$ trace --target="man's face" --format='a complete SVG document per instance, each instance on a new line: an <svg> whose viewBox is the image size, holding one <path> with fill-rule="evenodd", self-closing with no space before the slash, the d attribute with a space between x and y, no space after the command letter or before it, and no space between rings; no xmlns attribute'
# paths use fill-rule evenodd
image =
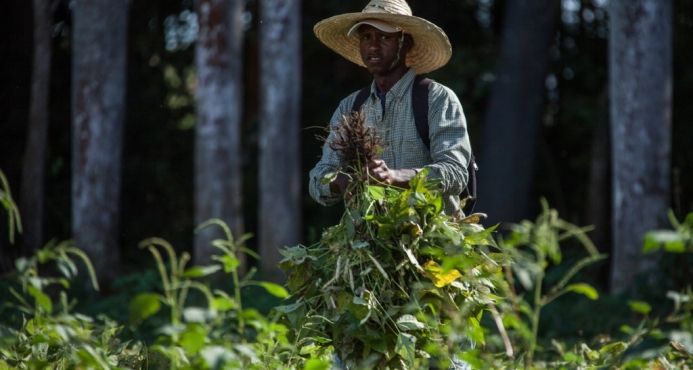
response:
<svg viewBox="0 0 693 370"><path fill-rule="evenodd" d="M392 33L387 33L369 25L363 25L359 28L360 48L360 52L363 63L372 74L378 74L382 75L396 69L405 63L405 47L403 44L399 60L397 60L397 55L399 47L400 32ZM396 65L391 66L396 59Z"/></svg>

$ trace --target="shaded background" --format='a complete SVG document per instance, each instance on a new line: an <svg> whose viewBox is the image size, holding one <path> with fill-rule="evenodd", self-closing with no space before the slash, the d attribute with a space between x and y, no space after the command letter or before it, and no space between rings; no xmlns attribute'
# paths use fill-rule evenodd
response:
<svg viewBox="0 0 693 370"><path fill-rule="evenodd" d="M135 270L145 265L136 244L145 237L158 236L169 240L177 249L190 251L193 241L193 145L195 124L193 46L197 27L192 0L133 1L129 10L126 112L124 137L120 243L125 267ZM526 27L555 17L556 21L547 38L551 42L546 60L548 72L540 85L543 108L542 122L529 142L518 139L517 145L532 145L531 174L533 181L522 207L516 210L515 221L536 215L541 195L569 221L580 225L595 224L593 238L601 250L610 252L610 220L607 38L609 24L605 0L563 0L552 15L549 8L527 16ZM431 20L445 30L453 47L453 57L445 67L428 75L456 91L464 107L473 146L478 158L490 133L484 131L491 90L497 75L507 0L413 0L408 1L415 15ZM304 0L302 6L303 74L301 156L303 187L303 244L315 243L324 227L337 223L343 210L340 206L321 207L309 197L307 189L308 172L319 158L320 144L313 136L322 132L310 127L326 125L340 100L371 82L367 71L346 61L318 42L311 30L315 23L331 15L360 11L366 2ZM54 18L46 179L44 236L60 240L70 238L71 113L70 108L71 56L71 1L58 1ZM0 42L0 165L16 195L19 188L27 133L32 53L32 18L30 1L10 0L0 18L0 32L6 36ZM693 1L675 0L674 5L672 155L672 208L680 217L693 209L693 109L689 102L693 87L693 42ZM244 219L246 232L258 234L258 99L260 87L258 48L259 28L258 1L248 0L244 17L245 41L243 144ZM506 173L482 166L486 159L479 158L485 180L512 185L513 181ZM480 193L480 209L483 213L483 200L495 195ZM601 270L594 279L605 284ZM257 237L248 243L254 249ZM4 255L17 256L16 250Z"/></svg>

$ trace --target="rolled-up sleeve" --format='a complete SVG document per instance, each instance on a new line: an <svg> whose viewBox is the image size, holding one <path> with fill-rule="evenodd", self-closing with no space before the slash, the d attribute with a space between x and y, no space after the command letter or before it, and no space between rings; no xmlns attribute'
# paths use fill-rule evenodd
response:
<svg viewBox="0 0 693 370"><path fill-rule="evenodd" d="M329 183L323 183L323 179L326 175L340 170L340 163L338 155L330 147L327 143L323 143L322 151L322 155L319 161L309 174L309 191L312 198L321 205L331 205L343 198L338 194L333 194L330 190ZM356 93L354 93L342 101L339 106L335 111L330 121L330 132L327 138L327 142L331 141L334 132L333 128L340 123L344 116L348 114L351 109Z"/></svg>

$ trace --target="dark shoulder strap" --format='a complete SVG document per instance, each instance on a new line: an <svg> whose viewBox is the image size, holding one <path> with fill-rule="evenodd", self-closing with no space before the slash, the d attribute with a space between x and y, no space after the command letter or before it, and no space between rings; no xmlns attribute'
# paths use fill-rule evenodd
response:
<svg viewBox="0 0 693 370"><path fill-rule="evenodd" d="M416 127L419 135L427 148L430 148L429 128L428 121L428 96L429 90L432 80L421 76L416 76L414 82L412 89L412 105Z"/></svg>
<svg viewBox="0 0 693 370"><path fill-rule="evenodd" d="M359 92L355 98L354 102L352 106L352 111L360 111L361 106L364 104L370 94L370 86L367 86L359 91Z"/></svg>
<svg viewBox="0 0 693 370"><path fill-rule="evenodd" d="M412 90L412 104L416 126L419 135L426 147L430 149L430 144L428 118L428 97L430 86L433 81L427 78L420 76L416 76ZM460 194L460 198L467 198L463 211L466 216L472 214L477 199L476 182L476 162L473 154L471 154L468 169L468 180L467 185Z"/></svg>

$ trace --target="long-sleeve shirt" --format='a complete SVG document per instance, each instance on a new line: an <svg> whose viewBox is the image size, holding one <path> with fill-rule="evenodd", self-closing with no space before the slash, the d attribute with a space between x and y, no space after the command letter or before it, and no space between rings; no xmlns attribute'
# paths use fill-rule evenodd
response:
<svg viewBox="0 0 693 370"><path fill-rule="evenodd" d="M438 187L444 198L445 214L452 215L459 210L459 195L469 181L467 168L471 155L471 148L468 135L466 121L461 104L454 92L445 86L435 82L431 83L428 96L429 110L428 114L430 149L426 147L419 135L416 127L412 105L412 89L415 76L414 70L410 69L386 94L384 111L378 97L375 81L371 84L371 92L362 107L366 125L376 128L376 132L384 139L387 144L380 157L390 169L413 169L420 171L424 166L429 169L427 180L440 180ZM322 184L321 180L326 174L346 169L340 167L339 156L327 145L323 145L321 159L311 171L309 189L311 195L319 204L330 205L340 200L342 196L331 192L328 184ZM341 101L330 122L330 134L327 139L328 143L332 138L333 128L349 115L358 91Z"/></svg>

